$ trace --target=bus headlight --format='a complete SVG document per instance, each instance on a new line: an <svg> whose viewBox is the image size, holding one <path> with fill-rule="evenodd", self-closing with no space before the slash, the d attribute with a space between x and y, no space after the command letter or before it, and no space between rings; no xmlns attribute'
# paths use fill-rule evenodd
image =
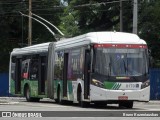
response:
<svg viewBox="0 0 160 120"><path fill-rule="evenodd" d="M149 86L150 85L150 81L149 80L145 81L143 84L142 82L141 89L142 89Z"/></svg>
<svg viewBox="0 0 160 120"><path fill-rule="evenodd" d="M95 79L92 79L92 84L98 87L104 88L104 84L101 82Z"/></svg>

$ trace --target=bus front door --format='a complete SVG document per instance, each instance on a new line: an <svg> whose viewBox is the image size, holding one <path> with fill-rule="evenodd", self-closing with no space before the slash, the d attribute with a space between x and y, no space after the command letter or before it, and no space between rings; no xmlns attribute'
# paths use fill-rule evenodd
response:
<svg viewBox="0 0 160 120"><path fill-rule="evenodd" d="M21 94L21 59L20 58L16 58L15 72L15 94Z"/></svg>
<svg viewBox="0 0 160 120"><path fill-rule="evenodd" d="M39 62L38 60L39 69L38 67L39 72L38 85L38 94L40 95L44 95L45 93L45 87L46 73L46 56L39 56Z"/></svg>
<svg viewBox="0 0 160 120"><path fill-rule="evenodd" d="M64 63L63 76L63 97L67 97L67 80L68 66L68 53L64 53Z"/></svg>
<svg viewBox="0 0 160 120"><path fill-rule="evenodd" d="M90 50L85 50L85 57L84 70L84 99L89 99L90 91Z"/></svg>

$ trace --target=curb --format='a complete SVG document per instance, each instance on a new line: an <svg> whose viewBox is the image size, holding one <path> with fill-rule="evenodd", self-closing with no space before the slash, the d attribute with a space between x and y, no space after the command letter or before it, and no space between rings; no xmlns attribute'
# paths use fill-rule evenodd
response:
<svg viewBox="0 0 160 120"><path fill-rule="evenodd" d="M160 104L160 99L159 101L157 100L155 101L150 101L147 103L152 104Z"/></svg>
<svg viewBox="0 0 160 120"><path fill-rule="evenodd" d="M18 104L19 102L20 101L25 99L21 97L0 97L0 105L9 105Z"/></svg>
<svg viewBox="0 0 160 120"><path fill-rule="evenodd" d="M20 102L12 102L4 101L0 101L0 105L9 105L18 104Z"/></svg>

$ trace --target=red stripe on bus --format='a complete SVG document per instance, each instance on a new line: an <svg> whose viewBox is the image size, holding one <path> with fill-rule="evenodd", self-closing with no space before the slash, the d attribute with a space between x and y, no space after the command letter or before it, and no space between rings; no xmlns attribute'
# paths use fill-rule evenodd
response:
<svg viewBox="0 0 160 120"><path fill-rule="evenodd" d="M95 43L94 48L102 48L100 47L109 48L142 48L147 49L147 45L141 44L96 44Z"/></svg>

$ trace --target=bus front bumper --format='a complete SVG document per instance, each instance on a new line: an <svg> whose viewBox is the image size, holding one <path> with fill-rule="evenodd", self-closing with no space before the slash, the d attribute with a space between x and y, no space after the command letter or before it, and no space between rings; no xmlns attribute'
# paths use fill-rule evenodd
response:
<svg viewBox="0 0 160 120"><path fill-rule="evenodd" d="M105 89L92 85L91 84L90 100L93 101L111 101L124 100L139 101L148 102L150 98L150 86L147 87L143 89L137 90L111 90Z"/></svg>

